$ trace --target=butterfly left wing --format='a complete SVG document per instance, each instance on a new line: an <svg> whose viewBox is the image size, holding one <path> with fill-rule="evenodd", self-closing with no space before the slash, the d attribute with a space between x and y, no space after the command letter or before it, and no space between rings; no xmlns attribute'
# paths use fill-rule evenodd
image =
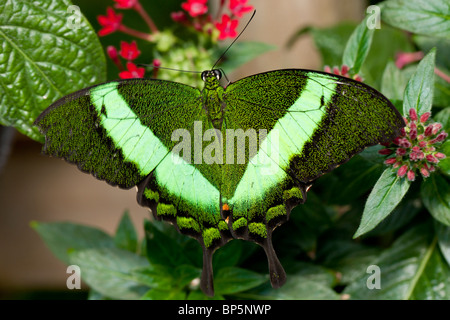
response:
<svg viewBox="0 0 450 320"><path fill-rule="evenodd" d="M276 257L271 244L271 234L274 228L288 219L291 209L306 200L306 191L315 179L347 161L354 155L368 146L389 141L396 137L404 123L403 119L389 100L372 88L362 83L350 79L321 72L295 69L286 69L253 75L230 84L225 90L224 99L226 106L225 124L227 128L260 131L267 130L266 138L258 136L258 152L251 158L249 154L245 166L225 165L223 170L224 190L229 190L227 203L230 208L231 230L238 237L254 241L263 246L268 256L272 285L278 287L284 280L284 272ZM234 176L240 177L238 182L228 178Z"/></svg>

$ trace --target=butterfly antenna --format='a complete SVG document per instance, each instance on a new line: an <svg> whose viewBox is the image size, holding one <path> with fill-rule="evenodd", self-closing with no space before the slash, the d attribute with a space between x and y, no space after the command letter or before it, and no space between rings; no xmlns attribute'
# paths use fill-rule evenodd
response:
<svg viewBox="0 0 450 320"><path fill-rule="evenodd" d="M202 73L199 71L195 71L179 69L171 68L166 67L156 66L153 64L144 64L140 63L136 65L138 66L147 67L151 67L155 69L162 69L166 70L182 72L191 73Z"/></svg>
<svg viewBox="0 0 450 320"><path fill-rule="evenodd" d="M248 21L242 30L238 35L231 43L215 63L211 69L212 71L216 65L222 60L227 52L239 38L243 33L248 26L255 15L256 14L256 10L254 10L251 17L250 17Z"/></svg>

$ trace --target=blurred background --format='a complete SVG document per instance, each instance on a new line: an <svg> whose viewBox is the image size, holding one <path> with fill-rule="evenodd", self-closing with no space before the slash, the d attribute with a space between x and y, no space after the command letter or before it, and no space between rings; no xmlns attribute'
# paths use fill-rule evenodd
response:
<svg viewBox="0 0 450 320"><path fill-rule="evenodd" d="M69 291L66 286L67 273L65 265L54 257L37 234L30 226L30 221L69 221L101 228L110 234L114 232L124 211L128 210L136 227L142 236L143 219L150 217L148 210L136 204L136 190L120 190L79 171L76 167L60 160L40 155L41 145L11 129L2 127L0 155L0 298L13 299L56 297L72 297L85 294L84 290L74 293ZM307 27L325 28L349 21L358 22L363 18L369 2L358 0L295 0L261 1L254 0L249 2L258 12L239 41L253 40L275 45L276 49L266 53L241 67L227 77L232 81L251 74L282 68L322 69L322 62L313 40L308 34L298 39L291 48L285 47L288 41L297 31ZM113 6L113 0L73 1L88 18L96 32L100 29L96 16L105 14L107 6ZM102 39L117 46L124 37L113 35ZM117 69L109 68L108 79L117 78ZM342 47L346 43L330 43L331 51L334 45ZM156 23L167 20L152 16ZM247 18L242 18L241 29ZM180 10L181 0L175 10ZM147 1L141 1L145 7ZM83 283L82 288L87 289Z"/></svg>

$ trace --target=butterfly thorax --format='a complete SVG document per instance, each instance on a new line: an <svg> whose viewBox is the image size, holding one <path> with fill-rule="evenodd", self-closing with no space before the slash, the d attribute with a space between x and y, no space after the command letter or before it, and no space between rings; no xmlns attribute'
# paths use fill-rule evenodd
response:
<svg viewBox="0 0 450 320"><path fill-rule="evenodd" d="M224 88L220 85L219 81L221 77L221 74L219 70L213 70L209 71L204 71L202 74L202 80L204 81L205 85L202 91L202 98L203 106L207 113L213 125L217 129L221 129L223 120L223 115L225 104L223 100L223 96Z"/></svg>

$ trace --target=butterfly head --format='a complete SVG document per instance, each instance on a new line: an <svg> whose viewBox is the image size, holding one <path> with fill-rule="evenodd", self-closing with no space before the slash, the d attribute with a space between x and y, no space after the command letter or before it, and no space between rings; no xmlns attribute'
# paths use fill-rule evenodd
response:
<svg viewBox="0 0 450 320"><path fill-rule="evenodd" d="M202 71L201 77L204 82L207 89L213 89L217 88L218 85L219 87L219 82L222 76L222 72L221 71L217 69L213 69L213 70Z"/></svg>

